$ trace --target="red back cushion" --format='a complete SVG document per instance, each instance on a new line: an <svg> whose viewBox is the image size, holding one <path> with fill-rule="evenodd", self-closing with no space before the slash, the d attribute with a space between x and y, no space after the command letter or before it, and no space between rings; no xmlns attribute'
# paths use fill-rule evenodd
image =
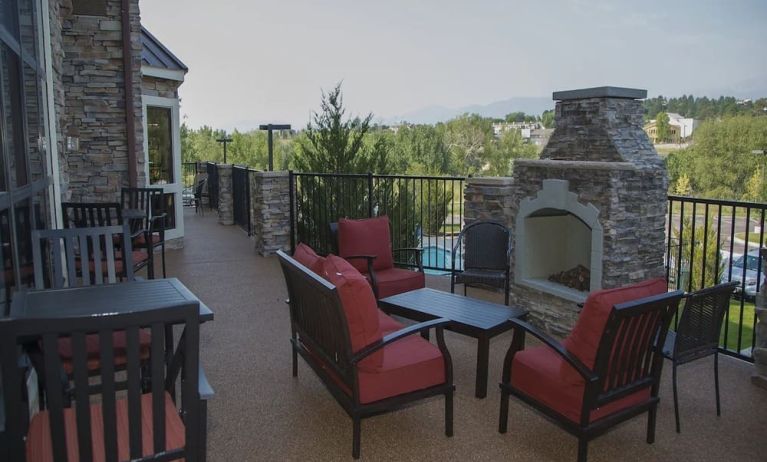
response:
<svg viewBox="0 0 767 462"><path fill-rule="evenodd" d="M336 287L346 316L353 352L356 352L365 346L381 339L383 335L379 331L379 320L377 303L369 283L358 271L345 260L334 255L328 255L323 265L323 276Z"/></svg>
<svg viewBox="0 0 767 462"><path fill-rule="evenodd" d="M299 243L293 254L293 258L300 263L319 275L321 275L323 270L323 264L325 259L317 254L312 248L305 244Z"/></svg>
<svg viewBox="0 0 767 462"><path fill-rule="evenodd" d="M563 342L565 348L579 358L587 366L593 370L600 341L607 321L614 305L667 292L667 283L663 278L659 278L624 287L597 291L590 294L572 332Z"/></svg>
<svg viewBox="0 0 767 462"><path fill-rule="evenodd" d="M338 239L339 255L344 258L355 255L376 255L373 266L376 270L392 268L394 266L393 261L389 225L389 220L387 216L359 220L341 219L338 224ZM349 262L360 271L367 272L367 261L363 259L353 259Z"/></svg>

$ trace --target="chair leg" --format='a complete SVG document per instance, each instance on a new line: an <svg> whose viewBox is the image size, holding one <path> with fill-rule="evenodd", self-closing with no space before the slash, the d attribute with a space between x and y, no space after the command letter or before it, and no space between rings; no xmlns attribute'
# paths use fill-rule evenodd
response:
<svg viewBox="0 0 767 462"><path fill-rule="evenodd" d="M153 253L151 246L150 246L145 249L148 253L147 276L148 279L154 279L154 257Z"/></svg>
<svg viewBox="0 0 767 462"><path fill-rule="evenodd" d="M162 266L162 270L163 278L166 278L166 268L165 247L165 242L163 241L161 245L161 252Z"/></svg>
<svg viewBox="0 0 767 462"><path fill-rule="evenodd" d="M647 431L646 440L648 444L654 444L656 422L657 412L657 405L653 405L648 412L648 416Z"/></svg>
<svg viewBox="0 0 767 462"><path fill-rule="evenodd" d="M508 428L508 418L509 398L509 394L505 390L501 390L501 402L500 406L499 427L499 433L506 433Z"/></svg>
<svg viewBox="0 0 767 462"><path fill-rule="evenodd" d="M207 457L207 400L201 400L200 403L199 415L200 421L200 426L199 424L200 432L198 444L199 452L198 462L205 462Z"/></svg>
<svg viewBox="0 0 767 462"><path fill-rule="evenodd" d="M453 398L454 392L452 390L445 394L445 433L447 437L453 437Z"/></svg>
<svg viewBox="0 0 767 462"><path fill-rule="evenodd" d="M673 396L675 416L676 428L676 432L680 434L680 421L678 401L677 384L677 368L675 363L672 367L672 376Z"/></svg>
<svg viewBox="0 0 767 462"><path fill-rule="evenodd" d="M353 450L352 454L354 459L359 459L360 455L360 443L361 435L360 437L361 429L361 419L358 417L353 417Z"/></svg>
<svg viewBox="0 0 767 462"><path fill-rule="evenodd" d="M297 352L295 346L291 345L292 355L292 375L293 377L297 377Z"/></svg>
<svg viewBox="0 0 767 462"><path fill-rule="evenodd" d="M721 416L720 399L719 383L718 368L718 351L714 355L714 364L715 384L716 402L717 416Z"/></svg>
<svg viewBox="0 0 767 462"><path fill-rule="evenodd" d="M578 456L577 458L578 462L586 462L587 460L588 441L584 438L580 438L578 442Z"/></svg>
<svg viewBox="0 0 767 462"><path fill-rule="evenodd" d="M467 296L467 286L464 282L464 296Z"/></svg>
<svg viewBox="0 0 767 462"><path fill-rule="evenodd" d="M455 279L453 275L451 275L451 293L454 293L455 283Z"/></svg>

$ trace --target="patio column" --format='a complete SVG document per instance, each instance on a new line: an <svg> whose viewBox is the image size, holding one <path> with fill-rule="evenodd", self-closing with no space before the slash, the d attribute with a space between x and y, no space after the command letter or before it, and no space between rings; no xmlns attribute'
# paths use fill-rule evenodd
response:
<svg viewBox="0 0 767 462"><path fill-rule="evenodd" d="M251 213L253 224L253 237L256 251L263 256L274 254L278 250L290 250L290 224L289 173L284 171L267 172L252 172L250 176L251 204Z"/></svg>
<svg viewBox="0 0 767 462"><path fill-rule="evenodd" d="M493 220L510 227L512 218L511 209L511 203L513 192L511 177L480 177L467 179L464 191L464 221L466 225L478 220Z"/></svg>
<svg viewBox="0 0 767 462"><path fill-rule="evenodd" d="M233 164L218 164L218 185L219 189L218 194L218 207L219 223L223 225L234 225L233 206L233 196L232 173Z"/></svg>

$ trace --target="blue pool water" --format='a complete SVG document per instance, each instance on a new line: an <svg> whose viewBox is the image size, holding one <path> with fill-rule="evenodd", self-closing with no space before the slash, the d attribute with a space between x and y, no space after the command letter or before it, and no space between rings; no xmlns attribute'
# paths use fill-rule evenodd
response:
<svg viewBox="0 0 767 462"><path fill-rule="evenodd" d="M425 269L425 273L435 275L445 275L450 274L450 272L452 261L452 251L439 246L428 246L423 248L422 261L424 267L441 268L439 269ZM462 265L462 259L456 258L456 269L461 269Z"/></svg>

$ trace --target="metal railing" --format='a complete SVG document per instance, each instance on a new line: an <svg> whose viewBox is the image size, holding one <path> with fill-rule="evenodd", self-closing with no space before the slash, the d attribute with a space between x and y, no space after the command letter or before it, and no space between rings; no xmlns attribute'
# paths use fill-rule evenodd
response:
<svg viewBox="0 0 767 462"><path fill-rule="evenodd" d="M767 204L734 201L703 199L679 196L669 196L667 224L666 270L670 288L691 291L729 281L736 281L740 283L732 300L724 322L720 346L723 352L747 360L753 360L753 349L755 345L755 296L765 282L765 269L759 256L759 249L765 245L765 214Z"/></svg>
<svg viewBox="0 0 767 462"><path fill-rule="evenodd" d="M209 202L211 209L218 209L218 201L219 185L218 168L217 164L211 162L207 162L207 171L208 177L207 181Z"/></svg>
<svg viewBox="0 0 767 462"><path fill-rule="evenodd" d="M251 217L251 202L249 169L244 166L234 166L232 170L232 189L233 211L234 222L250 235L252 234Z"/></svg>
<svg viewBox="0 0 767 462"><path fill-rule="evenodd" d="M336 253L335 244L332 240L329 225L341 218L365 218L385 215L390 218L393 248L423 247L423 266L429 270L444 271L450 269L453 240L459 234L463 221L463 199L464 177L405 176L395 175L298 173L290 172L290 196L291 246L293 250L298 242L304 242L321 254ZM407 255L395 255L400 265L415 265L415 260Z"/></svg>

